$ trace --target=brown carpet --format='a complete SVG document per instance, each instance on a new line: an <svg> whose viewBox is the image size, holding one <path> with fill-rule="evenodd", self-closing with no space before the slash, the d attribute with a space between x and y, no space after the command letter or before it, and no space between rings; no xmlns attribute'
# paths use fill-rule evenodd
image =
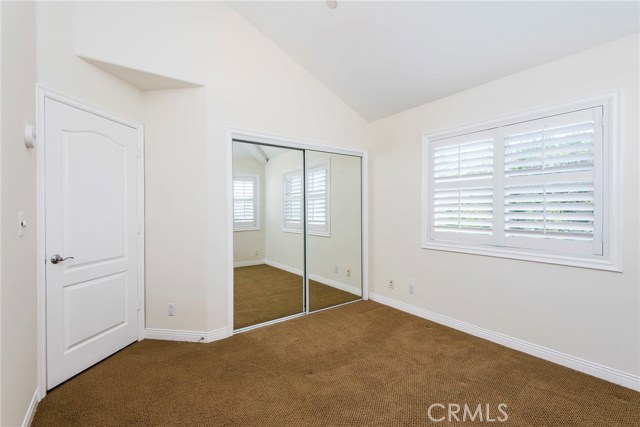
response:
<svg viewBox="0 0 640 427"><path fill-rule="evenodd" d="M302 277L292 273L267 265L234 268L234 328L237 329L300 313L303 311L303 296ZM310 280L309 300L310 310L313 311L360 299L356 295Z"/></svg>
<svg viewBox="0 0 640 427"><path fill-rule="evenodd" d="M418 426L497 425L520 426L640 426L640 393L577 372L369 301L363 301L258 329L209 344L185 343L147 340L134 344L51 391L39 405L32 426ZM428 422L427 409L432 403L491 404L492 418L499 414L495 409L499 403L507 404L508 421L487 423Z"/></svg>

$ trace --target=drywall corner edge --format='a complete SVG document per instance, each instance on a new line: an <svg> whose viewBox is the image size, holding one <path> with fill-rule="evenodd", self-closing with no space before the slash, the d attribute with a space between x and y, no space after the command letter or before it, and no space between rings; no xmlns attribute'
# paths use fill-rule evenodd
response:
<svg viewBox="0 0 640 427"><path fill-rule="evenodd" d="M29 427L31 424L38 405L40 392L38 388L36 387L35 391L28 408L22 423L21 427Z"/></svg>

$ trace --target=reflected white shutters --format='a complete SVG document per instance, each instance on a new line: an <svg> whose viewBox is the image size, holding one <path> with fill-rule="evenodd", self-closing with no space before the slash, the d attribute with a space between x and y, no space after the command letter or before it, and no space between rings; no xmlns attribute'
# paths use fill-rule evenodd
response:
<svg viewBox="0 0 640 427"><path fill-rule="evenodd" d="M259 227L258 216L258 181L257 176L235 176L233 182L233 198L234 220L234 230L251 229L256 229Z"/></svg>
<svg viewBox="0 0 640 427"><path fill-rule="evenodd" d="M302 207L303 203L302 196L302 174L301 171L292 172L284 175L283 196L284 203L283 206L283 225L285 229L297 230L301 229L302 219Z"/></svg>
<svg viewBox="0 0 640 427"><path fill-rule="evenodd" d="M328 211L329 207L328 188L328 168L326 163L319 166L309 168L307 172L307 225L310 232L323 233L328 233Z"/></svg>
<svg viewBox="0 0 640 427"><path fill-rule="evenodd" d="M479 243L502 247L511 247L580 255L602 255L602 150L601 106L435 141L430 144L429 160L431 187L429 191L430 235L431 240Z"/></svg>
<svg viewBox="0 0 640 427"><path fill-rule="evenodd" d="M307 225L309 232L317 234L329 234L329 169L328 162L324 162L320 164L307 169ZM286 230L298 231L302 229L302 208L303 204L302 183L302 171L298 170L284 175L284 181L283 196L284 201L283 210L283 228Z"/></svg>

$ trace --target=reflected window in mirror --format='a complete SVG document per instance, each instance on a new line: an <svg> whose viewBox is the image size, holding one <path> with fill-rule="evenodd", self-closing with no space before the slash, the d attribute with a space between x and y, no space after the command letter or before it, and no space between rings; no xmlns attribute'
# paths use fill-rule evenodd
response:
<svg viewBox="0 0 640 427"><path fill-rule="evenodd" d="M297 232L301 232L302 228L302 208L303 204L302 195L302 170L296 170L291 172L284 174L283 185L283 231Z"/></svg>
<svg viewBox="0 0 640 427"><path fill-rule="evenodd" d="M330 164L328 160L310 166L307 170L307 227L309 234L324 236L330 236ZM302 183L302 170L298 169L285 174L283 178L283 231L292 232L302 232L302 208L303 204Z"/></svg>

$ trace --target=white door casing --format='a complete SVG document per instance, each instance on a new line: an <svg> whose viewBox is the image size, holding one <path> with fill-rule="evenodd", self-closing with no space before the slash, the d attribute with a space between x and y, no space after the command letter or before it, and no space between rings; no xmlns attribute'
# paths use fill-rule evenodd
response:
<svg viewBox="0 0 640 427"><path fill-rule="evenodd" d="M141 179L138 162L140 129L104 117L50 98L44 98L44 141L40 141L44 149L46 292L46 319L47 389L52 388L138 339L139 279L140 260L139 251L139 186ZM55 254L73 258L55 264L50 261Z"/></svg>

